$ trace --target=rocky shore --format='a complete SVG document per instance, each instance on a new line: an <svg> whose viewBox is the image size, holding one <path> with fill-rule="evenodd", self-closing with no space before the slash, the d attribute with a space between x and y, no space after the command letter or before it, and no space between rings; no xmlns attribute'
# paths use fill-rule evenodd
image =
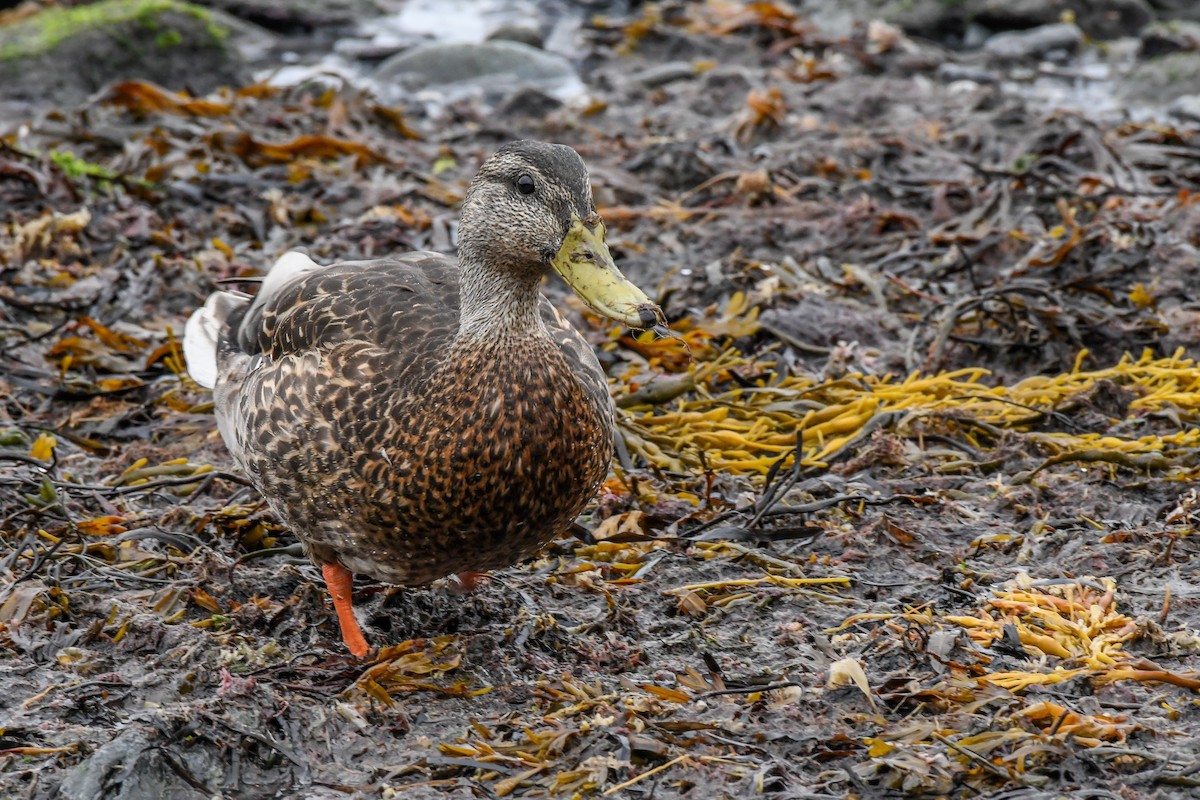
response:
<svg viewBox="0 0 1200 800"><path fill-rule="evenodd" d="M4 3L0 24L0 797L82 799L519 797L739 798L922 796L1187 798L1200 784L1197 651L1200 647L1200 305L1200 129L1197 7L1181 0L866 0L798 3L343 0L316 2L108 0L92 4ZM402 591L360 580L355 601L378 654L360 663L343 654L318 573L233 467L215 431L210 394L188 379L177 341L186 317L216 285L246 285L291 247L327 263L416 248L453 252L459 202L479 163L501 143L522 137L569 143L585 157L616 262L666 310L675 338L608 326L551 281L544 289L595 346L618 408L618 455L600 496L545 552L462 597L443 585Z"/></svg>

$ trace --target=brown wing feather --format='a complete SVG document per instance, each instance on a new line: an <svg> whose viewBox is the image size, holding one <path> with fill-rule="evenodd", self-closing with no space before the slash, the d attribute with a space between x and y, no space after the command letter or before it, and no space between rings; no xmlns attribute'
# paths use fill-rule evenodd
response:
<svg viewBox="0 0 1200 800"><path fill-rule="evenodd" d="M319 564L337 560L352 570L397 583L424 583L456 570L485 570L515 562L561 531L592 496L609 468L613 411L603 373L589 345L544 298L540 313L551 339L515 335L464 348L455 343L459 317L458 268L449 258L413 253L400 258L337 265L300 276L249 309L227 337L222 375L215 389L219 424L235 458Z"/></svg>
<svg viewBox="0 0 1200 800"><path fill-rule="evenodd" d="M371 344L396 354L387 367L392 373L404 365L412 366L412 379L391 375L403 385L414 385L437 360L437 353L449 344L457 331L459 307L459 267L451 258L437 253L419 252L378 260L339 263L302 276L268 298L256 298L239 319L231 319L223 351L265 355L274 360L353 340ZM559 346L572 370L584 382L586 390L602 405L608 402L608 389L604 374L589 343L544 296L540 302L541 317L553 341Z"/></svg>
<svg viewBox="0 0 1200 800"><path fill-rule="evenodd" d="M368 343L396 352L405 363L413 357L447 345L457 330L459 298L459 274L456 262L443 255L425 252L378 260L340 263L301 276L267 298L255 298L240 320L230 320L228 348L247 354L263 354L273 361L353 340Z"/></svg>
<svg viewBox="0 0 1200 800"><path fill-rule="evenodd" d="M598 406L611 409L612 402L604 372L599 363L591 346L571 323L543 296L540 305L541 317L552 339L560 349L571 369L583 384L585 389Z"/></svg>

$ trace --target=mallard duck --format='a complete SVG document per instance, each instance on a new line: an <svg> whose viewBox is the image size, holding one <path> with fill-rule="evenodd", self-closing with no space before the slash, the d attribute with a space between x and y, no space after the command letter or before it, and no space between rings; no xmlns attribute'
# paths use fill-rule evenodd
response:
<svg viewBox="0 0 1200 800"><path fill-rule="evenodd" d="M482 164L462 203L457 259L430 251L322 266L297 251L286 254L271 267L255 297L219 290L189 317L183 343L189 371L196 382L213 390L218 429L232 456L323 573L348 650L361 659L370 649L353 613L351 593L354 572L401 586L422 585L453 574L479 574L529 557L566 528L594 495L611 465L614 412L605 376L589 344L538 291L544 274L552 267L595 312L635 328L665 325L661 310L619 272L605 242L605 227L596 212L585 165L573 148L523 140L502 147Z"/></svg>

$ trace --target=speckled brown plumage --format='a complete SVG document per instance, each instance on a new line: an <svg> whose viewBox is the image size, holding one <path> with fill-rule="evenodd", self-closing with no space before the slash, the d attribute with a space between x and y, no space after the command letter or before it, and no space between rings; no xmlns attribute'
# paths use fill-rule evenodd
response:
<svg viewBox="0 0 1200 800"><path fill-rule="evenodd" d="M421 585L453 573L483 572L527 557L564 530L590 499L607 472L612 453L613 407L603 372L588 344L538 292L539 281L552 266L595 310L636 326L662 322L661 312L613 265L582 162L570 148L520 141L502 148L482 165L464 201L459 231L459 258L423 253L321 267L299 253L287 254L272 268L255 298L219 291L189 321L183 345L195 379L213 387L218 426L234 458L324 571L348 647L359 657L369 652L350 607L351 571L400 585Z"/></svg>
<svg viewBox="0 0 1200 800"><path fill-rule="evenodd" d="M290 285L262 314L262 323L240 326L258 335L240 346L227 339L218 358L228 369L214 396L232 434L232 454L281 518L300 535L317 563L337 561L353 571L400 585L424 584L454 572L490 570L525 558L568 526L604 479L611 457L612 405L602 373L588 344L543 298L540 309L549 336L501 335L483 345L455 342L459 313L458 268L449 258L432 254L416 254L392 259L335 265ZM265 360L246 353L241 346L263 353Z"/></svg>

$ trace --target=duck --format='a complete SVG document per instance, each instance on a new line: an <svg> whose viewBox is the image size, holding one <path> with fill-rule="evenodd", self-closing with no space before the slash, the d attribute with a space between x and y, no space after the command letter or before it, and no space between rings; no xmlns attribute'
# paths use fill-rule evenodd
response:
<svg viewBox="0 0 1200 800"><path fill-rule="evenodd" d="M554 271L597 314L632 328L666 330L664 312L618 270L607 243L604 224L596 210L586 165L571 146L520 140L498 148L479 168L461 203L456 255L412 251L376 259L320 265L298 250L286 253L270 267L255 295L217 290L188 318L182 343L188 372L198 385L212 390L216 426L234 462L320 570L335 609L344 646L360 660L372 651L353 612L352 591L355 574L402 587L422 586L455 575L471 586L481 574L526 560L567 529L596 493L609 471L613 453L614 407L604 372L587 340L541 292L543 277Z"/></svg>

